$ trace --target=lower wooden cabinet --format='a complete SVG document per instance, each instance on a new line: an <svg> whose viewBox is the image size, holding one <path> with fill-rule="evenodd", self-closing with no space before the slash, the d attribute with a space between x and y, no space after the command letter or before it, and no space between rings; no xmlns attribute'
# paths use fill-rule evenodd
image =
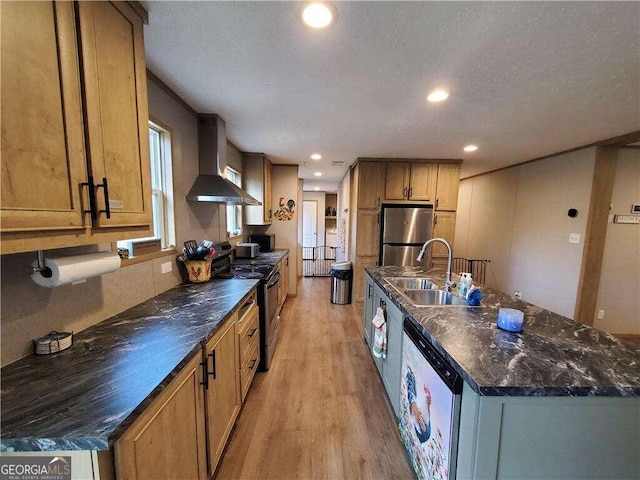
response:
<svg viewBox="0 0 640 480"><path fill-rule="evenodd" d="M206 369L208 378L205 382L205 399L206 421L208 436L209 475L213 474L234 424L240 409L240 390L238 356L238 341L236 329L237 317L237 311L232 318L228 320L220 331L215 334L207 344L204 353L204 361L208 364Z"/></svg>
<svg viewBox="0 0 640 480"><path fill-rule="evenodd" d="M115 453L116 475L118 479L203 479L207 478L203 398L201 356L196 356L154 401L115 444Z"/></svg>

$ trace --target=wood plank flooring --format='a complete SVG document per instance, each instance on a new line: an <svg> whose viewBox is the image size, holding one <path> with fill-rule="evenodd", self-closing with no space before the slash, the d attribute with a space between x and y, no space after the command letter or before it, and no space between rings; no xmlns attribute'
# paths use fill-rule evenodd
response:
<svg viewBox="0 0 640 480"><path fill-rule="evenodd" d="M350 305L332 305L329 299L330 278L301 278L297 296L286 301L281 322L281 338L270 370L256 375L237 423L217 470L216 478L225 479L399 479L414 477L381 383L364 342L361 321L362 310Z"/></svg>

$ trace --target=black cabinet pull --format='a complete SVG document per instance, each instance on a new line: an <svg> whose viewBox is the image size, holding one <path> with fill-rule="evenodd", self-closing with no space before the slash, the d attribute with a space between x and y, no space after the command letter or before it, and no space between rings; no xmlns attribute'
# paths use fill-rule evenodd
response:
<svg viewBox="0 0 640 480"><path fill-rule="evenodd" d="M367 298L371 298L372 294L372 286L370 283L368 286L368 293Z"/></svg>
<svg viewBox="0 0 640 480"><path fill-rule="evenodd" d="M110 207L109 200L108 185L107 178L103 177L102 181L104 182L101 184L97 184L96 187L101 187L103 188L105 204L105 209L103 210L99 210L99 213L105 213L107 219L110 219Z"/></svg>
<svg viewBox="0 0 640 480"><path fill-rule="evenodd" d="M386 307L386 301L385 301L381 299L380 300L379 306L382 308Z"/></svg>
<svg viewBox="0 0 640 480"><path fill-rule="evenodd" d="M254 334L255 334L258 329L256 326L255 328L253 328L251 332L248 335L249 338L252 338Z"/></svg>
<svg viewBox="0 0 640 480"><path fill-rule="evenodd" d="M208 380L207 363L208 362L204 361L199 364L202 366L203 370L203 381L199 383L204 386L206 390L207 388L208 390Z"/></svg>
<svg viewBox="0 0 640 480"><path fill-rule="evenodd" d="M97 220L97 213L95 197L95 186L94 181L92 176L88 176L88 181L80 183L81 186L87 186L88 190L89 204L90 210L84 210L84 213L90 213L92 220Z"/></svg>
<svg viewBox="0 0 640 480"><path fill-rule="evenodd" d="M216 352L214 349L211 353L207 355L212 358L212 370L211 372L207 372L214 378L212 379L216 379Z"/></svg>
<svg viewBox="0 0 640 480"><path fill-rule="evenodd" d="M249 366L249 370L252 370L254 367L257 361L257 358L255 358L254 360L253 358L251 365Z"/></svg>

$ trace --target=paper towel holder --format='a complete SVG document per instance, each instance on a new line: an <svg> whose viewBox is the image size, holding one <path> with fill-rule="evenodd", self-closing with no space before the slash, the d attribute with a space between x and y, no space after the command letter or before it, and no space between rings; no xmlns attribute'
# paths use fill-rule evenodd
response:
<svg viewBox="0 0 640 480"><path fill-rule="evenodd" d="M50 278L52 276L52 272L50 268L46 266L45 261L44 254L44 250L37 250L37 265L30 267L32 275L40 272L42 276L46 278Z"/></svg>

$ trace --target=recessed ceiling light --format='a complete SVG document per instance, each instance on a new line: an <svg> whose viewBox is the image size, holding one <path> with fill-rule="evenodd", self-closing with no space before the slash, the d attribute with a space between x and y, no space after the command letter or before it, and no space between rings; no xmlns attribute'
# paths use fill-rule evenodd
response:
<svg viewBox="0 0 640 480"><path fill-rule="evenodd" d="M322 156L320 154L316 153L313 154L309 157L314 160L318 160L322 159Z"/></svg>
<svg viewBox="0 0 640 480"><path fill-rule="evenodd" d="M302 18L305 24L315 29L325 28L333 22L335 17L334 10L328 3L313 2L305 7L302 13Z"/></svg>
<svg viewBox="0 0 640 480"><path fill-rule="evenodd" d="M319 187L314 187L314 189L315 191L319 191Z"/></svg>
<svg viewBox="0 0 640 480"><path fill-rule="evenodd" d="M466 145L463 150L466 152L474 152L478 150L478 146L474 145Z"/></svg>
<svg viewBox="0 0 640 480"><path fill-rule="evenodd" d="M434 103L440 102L445 100L450 96L449 92L443 89L437 89L433 91L427 96L427 101Z"/></svg>
<svg viewBox="0 0 640 480"><path fill-rule="evenodd" d="M314 172L314 176L318 177L322 176L322 172Z"/></svg>

